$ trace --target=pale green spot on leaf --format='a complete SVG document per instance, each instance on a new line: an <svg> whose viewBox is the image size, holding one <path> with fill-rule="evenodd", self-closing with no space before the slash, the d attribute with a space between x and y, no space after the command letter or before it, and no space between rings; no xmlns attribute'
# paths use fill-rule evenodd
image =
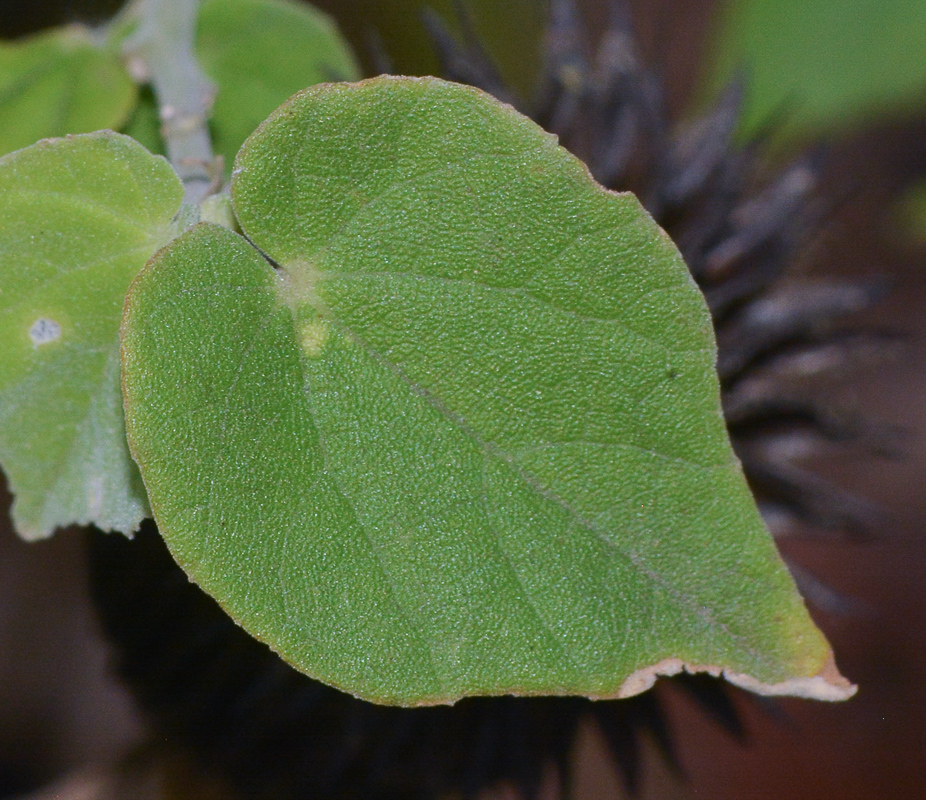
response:
<svg viewBox="0 0 926 800"><path fill-rule="evenodd" d="M300 331L300 343L303 351L308 358L315 358L320 356L328 337L328 330L329 326L327 322L320 319L303 322Z"/></svg>

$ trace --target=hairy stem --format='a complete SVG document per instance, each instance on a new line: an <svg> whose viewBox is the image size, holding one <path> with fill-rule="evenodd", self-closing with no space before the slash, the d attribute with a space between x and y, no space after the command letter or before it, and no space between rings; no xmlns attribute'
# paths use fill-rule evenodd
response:
<svg viewBox="0 0 926 800"><path fill-rule="evenodd" d="M125 43L124 50L133 74L151 84L158 102L162 133L170 160L185 186L185 202L197 203L215 189L216 177L222 173L213 153L207 122L216 89L214 84L201 70L194 51L196 23L200 0L138 0L131 9L139 23L137 29Z"/></svg>

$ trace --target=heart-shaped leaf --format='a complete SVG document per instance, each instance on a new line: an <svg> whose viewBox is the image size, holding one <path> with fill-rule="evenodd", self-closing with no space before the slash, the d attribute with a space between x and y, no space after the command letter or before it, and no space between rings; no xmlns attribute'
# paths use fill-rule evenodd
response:
<svg viewBox="0 0 926 800"><path fill-rule="evenodd" d="M759 517L727 439L713 367L715 352L708 312L675 247L630 194L613 194L593 182L584 166L526 118L475 90L432 79L380 79L359 84L318 86L294 97L257 130L239 154L232 188L236 212L249 241L216 225L198 225L157 254L132 286L122 329L127 428L161 532L181 565L247 629L305 672L369 700L406 704L449 702L471 694L583 694L595 697L627 696L682 668L713 671L757 691L842 699L853 690L834 668L828 645L812 623Z"/></svg>
<svg viewBox="0 0 926 800"><path fill-rule="evenodd" d="M86 28L75 25L56 29L16 42L0 44L0 155L27 146L42 138L120 127L128 120L136 98L136 88L122 64L116 51Z"/></svg>
<svg viewBox="0 0 926 800"><path fill-rule="evenodd" d="M103 528L130 532L147 514L146 495L126 446L119 379L119 319L128 285L148 258L170 238L170 221L180 205L183 187L165 160L151 155L130 138L108 132L45 141L0 158L0 340L4 344L0 365L0 459L14 493L13 518L17 531L27 539L38 539L70 523L94 523Z"/></svg>

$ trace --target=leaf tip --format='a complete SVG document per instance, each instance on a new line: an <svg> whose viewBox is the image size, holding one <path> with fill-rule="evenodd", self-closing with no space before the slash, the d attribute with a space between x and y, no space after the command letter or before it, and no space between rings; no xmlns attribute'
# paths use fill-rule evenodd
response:
<svg viewBox="0 0 926 800"><path fill-rule="evenodd" d="M793 677L777 683L764 683L747 674L725 670L723 674L728 681L740 687L764 696L792 696L810 699L834 702L847 700L856 694L858 687L853 684L840 673L835 661L832 651L829 651L822 667L815 675Z"/></svg>
<svg viewBox="0 0 926 800"><path fill-rule="evenodd" d="M678 658L669 658L638 670L625 679L613 697L619 699L627 698L651 689L658 677L669 677L684 672L689 674L704 673L723 678L739 687L764 696L792 696L833 702L847 700L856 693L858 687L846 679L839 671L831 650L827 655L822 667L816 674L809 676L797 676L773 683L766 683L748 674L712 665L690 665ZM611 699L603 697L594 699Z"/></svg>
<svg viewBox="0 0 926 800"><path fill-rule="evenodd" d="M51 538L58 530L57 526L50 526L34 525L27 522L17 521L14 509L12 527L18 538L23 541L31 544Z"/></svg>

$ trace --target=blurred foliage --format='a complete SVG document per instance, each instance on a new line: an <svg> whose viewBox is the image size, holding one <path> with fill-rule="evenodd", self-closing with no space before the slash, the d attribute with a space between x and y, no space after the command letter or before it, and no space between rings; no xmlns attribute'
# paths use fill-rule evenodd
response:
<svg viewBox="0 0 926 800"><path fill-rule="evenodd" d="M28 146L41 138L122 126L128 119L136 98L136 89L122 65L118 54L88 28L72 25L54 29L9 43L0 43L0 155Z"/></svg>
<svg viewBox="0 0 926 800"><path fill-rule="evenodd" d="M139 101L135 107L130 118L121 131L136 140L152 153L162 155L166 153L160 130L160 122L158 114L156 101L150 87L144 86L139 93Z"/></svg>
<svg viewBox="0 0 926 800"><path fill-rule="evenodd" d="M309 4L274 0L208 0L202 3L198 26L197 51L204 70L218 85L211 123L214 149L230 168L242 143L269 114L296 92L320 82L359 80L360 74L353 53L330 18Z"/></svg>
<svg viewBox="0 0 926 800"><path fill-rule="evenodd" d="M426 6L437 12L453 27L458 23L457 10L461 6L467 9L474 22L474 28L515 88L527 96L531 93L540 67L540 43L544 27L546 0L507 0L503 4L492 0L336 0L320 0L314 4L334 17L362 59L365 75L380 72L376 52L387 54L398 74L435 74L438 70L438 63L426 31L420 20L421 10ZM30 0L26 3L16 2L0 3L0 36L10 38L68 21L101 21L115 13L122 4L119 0Z"/></svg>
<svg viewBox="0 0 926 800"><path fill-rule="evenodd" d="M919 242L926 242L926 180L922 180L911 188L900 203L900 222L906 232Z"/></svg>
<svg viewBox="0 0 926 800"><path fill-rule="evenodd" d="M850 125L862 124L882 114L894 117L918 113L926 104L926 0L728 0L721 11L708 84L715 90L738 69L745 70L749 91L740 131L747 135L780 116L789 135L830 133Z"/></svg>

